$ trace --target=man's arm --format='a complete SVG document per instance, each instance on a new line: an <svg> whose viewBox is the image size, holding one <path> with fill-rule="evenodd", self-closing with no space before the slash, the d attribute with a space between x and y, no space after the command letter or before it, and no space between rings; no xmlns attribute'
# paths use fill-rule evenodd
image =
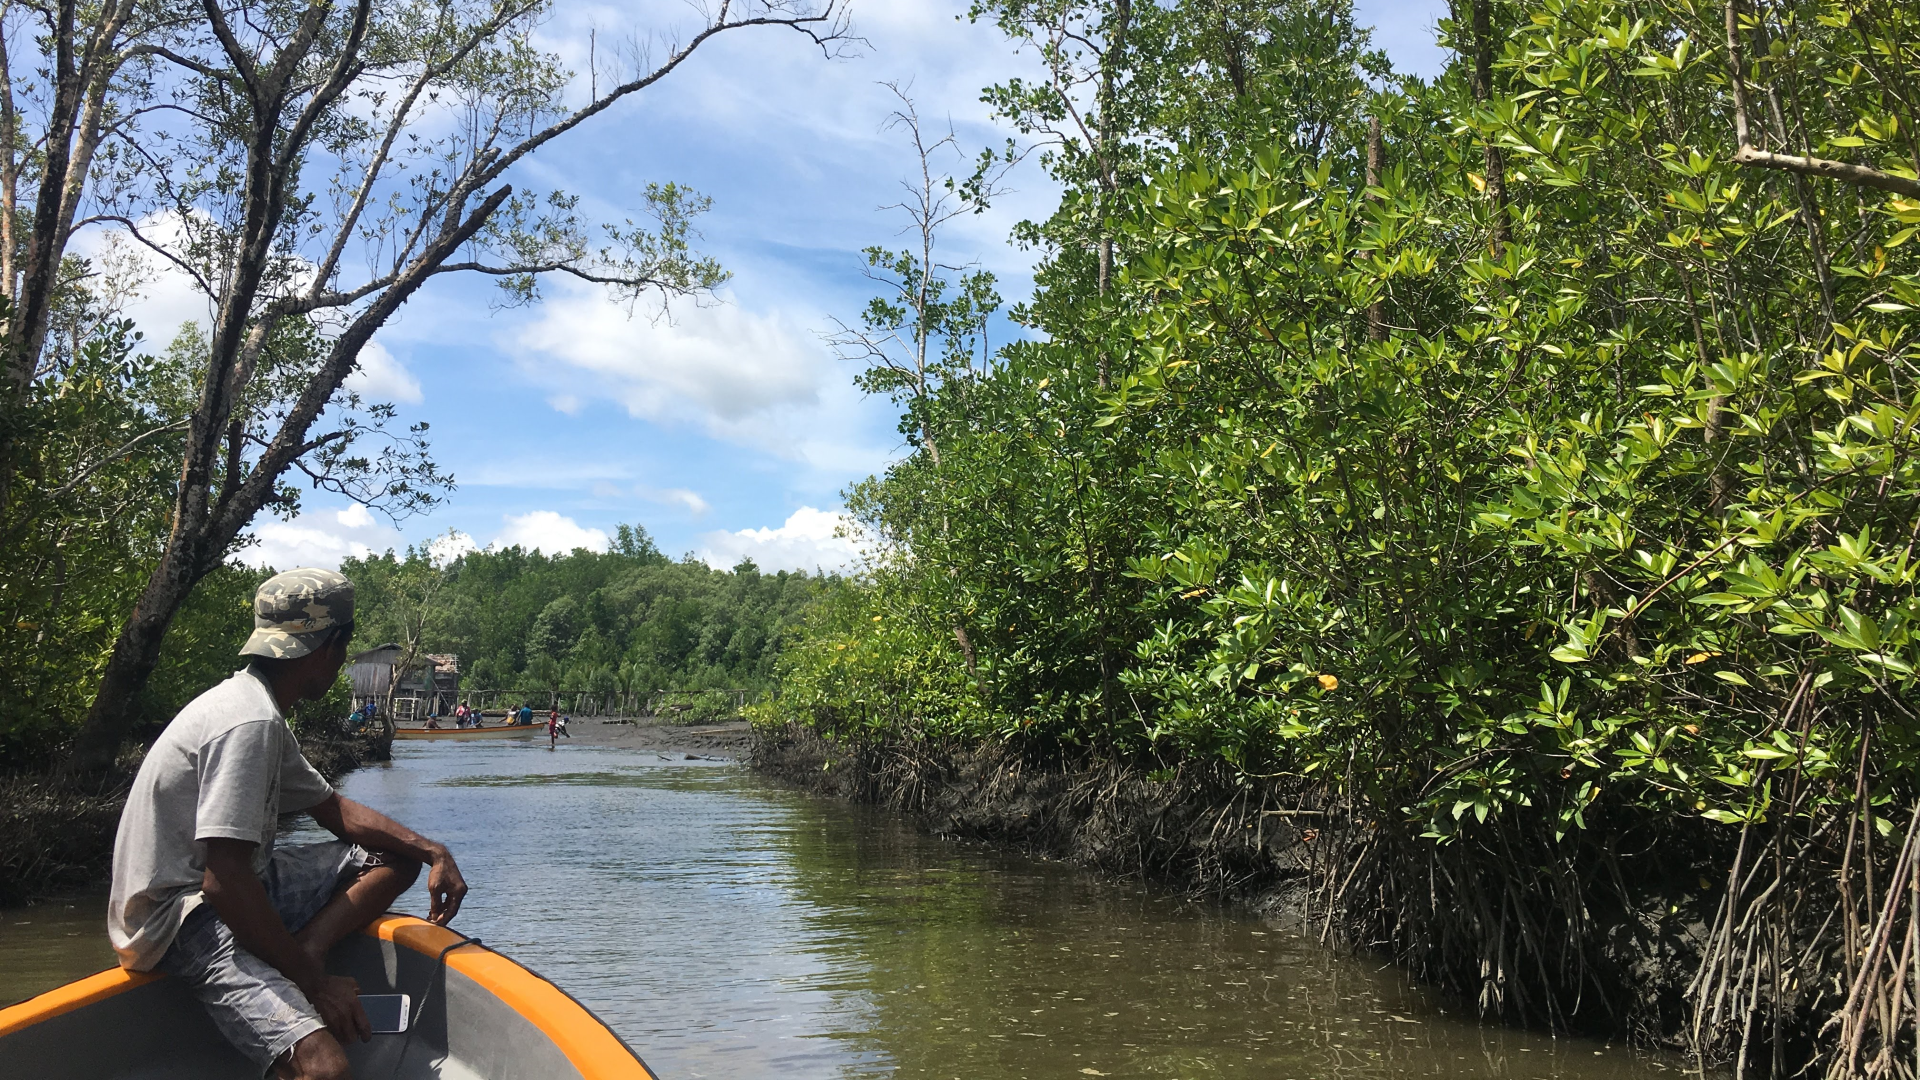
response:
<svg viewBox="0 0 1920 1080"><path fill-rule="evenodd" d="M430 922L444 926L454 918L468 889L453 857L445 846L427 839L375 810L335 793L306 811L321 825L336 836L375 852L403 857L429 866Z"/></svg>
<svg viewBox="0 0 1920 1080"><path fill-rule="evenodd" d="M257 843L225 838L206 838L207 855L203 883L205 899L231 931L237 944L282 972L308 997L337 1039L366 1041L372 1030L357 995L357 983L351 978L327 975L319 958L302 949L273 907L261 880L253 873L252 862Z"/></svg>

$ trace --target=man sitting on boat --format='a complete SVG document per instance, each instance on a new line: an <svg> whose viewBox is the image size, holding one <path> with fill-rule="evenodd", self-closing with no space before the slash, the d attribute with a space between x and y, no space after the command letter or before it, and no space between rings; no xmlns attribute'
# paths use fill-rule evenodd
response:
<svg viewBox="0 0 1920 1080"><path fill-rule="evenodd" d="M146 755L126 801L115 842L108 934L124 969L163 971L188 983L224 1036L253 1062L287 1080L341 1080L351 1075L340 1040L368 1038L369 1024L352 979L327 975L323 959L334 945L381 914L413 883L422 865L429 865L430 921L444 926L457 912L468 889L449 850L373 810L339 795L308 763L284 718L295 703L324 696L345 662L353 624L353 585L332 570L300 569L276 575L260 586L255 599L255 630L241 651L249 665L182 708ZM340 839L327 843L275 846L278 816L302 810Z"/></svg>

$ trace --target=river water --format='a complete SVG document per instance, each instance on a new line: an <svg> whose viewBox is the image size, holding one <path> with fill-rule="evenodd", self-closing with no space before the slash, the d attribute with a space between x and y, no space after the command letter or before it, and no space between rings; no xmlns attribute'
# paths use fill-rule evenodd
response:
<svg viewBox="0 0 1920 1080"><path fill-rule="evenodd" d="M1623 1080L1680 1075L1680 1062L1592 1042L1479 1025L1376 963L1340 956L1241 910L1197 903L1061 865L932 839L883 812L785 791L737 765L648 750L516 740L510 743L396 744L394 761L350 773L342 790L451 846L473 890L455 926L546 976L594 1009L666 1079L734 1077L1012 1080L1090 1076L1172 1078L1482 1077ZM0 1003L20 999L106 965L101 898L0 912ZM399 906L425 913L423 884ZM310 823L288 839L314 837Z"/></svg>

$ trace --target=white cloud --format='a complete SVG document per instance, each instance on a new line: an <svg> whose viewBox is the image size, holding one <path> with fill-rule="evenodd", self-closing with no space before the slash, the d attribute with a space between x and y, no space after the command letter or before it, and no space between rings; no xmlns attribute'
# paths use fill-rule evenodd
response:
<svg viewBox="0 0 1920 1080"><path fill-rule="evenodd" d="M537 380L562 384L548 402L565 413L579 407L579 397L565 388L584 376L598 397L612 398L634 416L659 422L694 417L716 430L784 406L807 406L815 403L833 362L815 336L781 314L749 311L733 303L675 305L670 318L652 320L608 299L597 286L561 282L534 321L515 332L507 343Z"/></svg>
<svg viewBox="0 0 1920 1080"><path fill-rule="evenodd" d="M428 558L436 564L444 564L478 550L479 546L469 534L451 529L427 543Z"/></svg>
<svg viewBox="0 0 1920 1080"><path fill-rule="evenodd" d="M414 541L363 505L353 502L341 509L306 510L292 521L258 520L251 534L256 542L240 550L235 557L249 565L280 570L311 566L336 569L345 558L364 558L389 551L404 551ZM473 537L463 532L450 529L424 544L429 558L441 564L479 548ZM604 537L595 530L582 530L589 534Z"/></svg>
<svg viewBox="0 0 1920 1080"><path fill-rule="evenodd" d="M209 329L214 314L212 302L187 273L135 239L123 228L86 230L73 241L74 253L93 260L109 283L123 290L119 305L123 316L132 320L144 336L148 350L158 353L171 343L186 323ZM361 348L355 370L347 376L345 387L376 403L396 402L417 405L424 401L421 384L411 371L382 344L374 340ZM143 236L171 250L180 251L192 242L179 217L170 211L143 218L139 227Z"/></svg>
<svg viewBox="0 0 1920 1080"><path fill-rule="evenodd" d="M539 447L526 447L517 443L506 448L512 456L463 466L460 478L463 487L500 487L557 490L574 490L600 482L618 482L629 478L634 470L631 464L606 457L560 457L534 453Z"/></svg>
<svg viewBox="0 0 1920 1080"><path fill-rule="evenodd" d="M256 542L240 550L235 557L246 564L280 570L309 566L337 569L343 558L361 558L391 549L404 549L407 543L403 534L359 504L352 503L341 509L307 509L290 522L269 518L256 521L251 534Z"/></svg>
<svg viewBox="0 0 1920 1080"><path fill-rule="evenodd" d="M121 315L132 320L145 337L147 350L157 353L173 341L184 324L210 325L212 314L211 302L188 275L147 247L134 240L127 229L116 227L84 229L72 242L73 253L93 261L106 284L121 291L118 299ZM156 242L177 249L185 239L185 232L176 216L166 213L147 217L140 222L141 233Z"/></svg>
<svg viewBox="0 0 1920 1080"><path fill-rule="evenodd" d="M589 490L596 499L611 501L625 501L634 497L657 504L682 508L691 516L698 517L707 513L712 505L698 493L686 488L659 489L639 484L630 488L602 480L593 482Z"/></svg>
<svg viewBox="0 0 1920 1080"><path fill-rule="evenodd" d="M861 555L853 540L835 533L850 530L850 522L842 514L803 506L790 515L781 527L710 532L701 538L706 546L699 556L712 567L729 568L744 558L751 558L763 570L848 571Z"/></svg>
<svg viewBox="0 0 1920 1080"><path fill-rule="evenodd" d="M253 534L258 542L238 553L240 561L259 567L281 570L312 566L336 569L344 558L363 558L373 551L369 545L344 533L318 526L302 525L305 515L293 522L271 521L256 526Z"/></svg>
<svg viewBox="0 0 1920 1080"><path fill-rule="evenodd" d="M696 492L683 488L677 488L661 490L644 487L635 488L635 493L641 497L657 503L682 506L694 517L705 515L711 508L710 504Z"/></svg>
<svg viewBox="0 0 1920 1080"><path fill-rule="evenodd" d="M490 546L496 549L514 546L539 550L549 555L564 555L579 547L602 552L609 547L609 535L600 529L581 526L572 519L553 511L540 510L520 515L508 515L504 517L505 526Z"/></svg>
<svg viewBox="0 0 1920 1080"><path fill-rule="evenodd" d="M389 402L420 404L424 399L421 385L403 363L377 342L369 342L360 350L356 368L345 381L345 387L376 403Z"/></svg>
<svg viewBox="0 0 1920 1080"><path fill-rule="evenodd" d="M371 513L364 504L354 503L345 509L339 511L334 515L339 524L353 529L364 528L375 523Z"/></svg>

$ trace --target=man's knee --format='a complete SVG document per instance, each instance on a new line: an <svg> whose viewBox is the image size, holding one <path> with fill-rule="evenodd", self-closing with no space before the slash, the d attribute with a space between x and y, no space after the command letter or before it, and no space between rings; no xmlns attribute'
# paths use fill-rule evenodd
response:
<svg viewBox="0 0 1920 1080"><path fill-rule="evenodd" d="M352 1072L343 1050L337 1040L324 1028L306 1035L282 1057L274 1073L281 1080L351 1080Z"/></svg>
<svg viewBox="0 0 1920 1080"><path fill-rule="evenodd" d="M382 855L381 866L375 869L385 870L391 874L390 880L397 886L396 895L409 889L418 877L422 864L413 859L392 855Z"/></svg>

